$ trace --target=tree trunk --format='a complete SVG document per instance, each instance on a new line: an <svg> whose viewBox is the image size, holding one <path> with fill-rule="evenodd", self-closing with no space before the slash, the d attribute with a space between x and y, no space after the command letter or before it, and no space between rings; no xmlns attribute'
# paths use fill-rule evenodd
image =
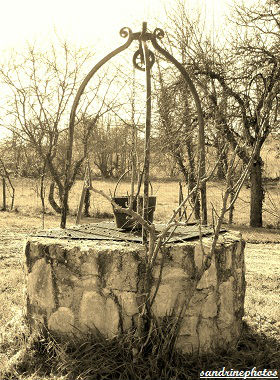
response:
<svg viewBox="0 0 280 380"><path fill-rule="evenodd" d="M90 207L90 194L91 196L89 188L87 188L85 193L84 206L84 215L85 217L89 217L90 215L89 211Z"/></svg>
<svg viewBox="0 0 280 380"><path fill-rule="evenodd" d="M229 225L232 225L233 223L234 205L234 201L233 203L235 192L233 190L233 179L231 175L230 182L230 204L233 204L230 206L229 213L229 219L228 221Z"/></svg>
<svg viewBox="0 0 280 380"><path fill-rule="evenodd" d="M195 169L195 165L193 147L191 142L187 140L187 144L186 142L188 156L190 169L189 172L189 191L192 191L195 186L196 186ZM192 196L192 201L194 208L195 217L198 221L200 218L200 205L199 192L195 192Z"/></svg>
<svg viewBox="0 0 280 380"><path fill-rule="evenodd" d="M54 198L54 194L55 184L53 181L50 185L49 194L48 199L50 204L55 211L56 213L61 214L61 208L56 202Z"/></svg>
<svg viewBox="0 0 280 380"><path fill-rule="evenodd" d="M262 160L260 156L258 156L255 161L252 167L250 175L251 194L250 205L250 227L262 227L262 212L264 196L264 192L262 184L262 168L263 164Z"/></svg>
<svg viewBox="0 0 280 380"><path fill-rule="evenodd" d="M46 212L45 203L45 184L46 166L46 162L45 160L41 176L40 185L40 196L42 207L42 227L44 230L45 226L45 210Z"/></svg>
<svg viewBox="0 0 280 380"><path fill-rule="evenodd" d="M7 207L6 209L6 182L5 177L2 177L2 181L3 197L3 204L2 211L6 211Z"/></svg>
<svg viewBox="0 0 280 380"><path fill-rule="evenodd" d="M217 179L220 180L225 180L227 171L228 171L227 153L227 151L222 152L224 153L219 152L221 151L220 147L218 150L217 148L217 159L218 161L220 158L220 163L217 168Z"/></svg>
<svg viewBox="0 0 280 380"><path fill-rule="evenodd" d="M189 174L187 169L184 164L182 156L182 154L176 147L173 153L175 158L175 160L179 168L184 177L186 184L188 184L189 180Z"/></svg>

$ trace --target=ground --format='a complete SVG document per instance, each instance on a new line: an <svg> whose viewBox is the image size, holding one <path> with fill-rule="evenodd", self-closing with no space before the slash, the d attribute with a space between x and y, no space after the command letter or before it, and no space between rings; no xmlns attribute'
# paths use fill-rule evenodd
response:
<svg viewBox="0 0 280 380"><path fill-rule="evenodd" d="M280 280L280 268L279 264L280 254L280 237L279 230L251 229L244 227L234 227L242 232L243 236L247 242L245 252L247 289L245 303L245 315L244 319L257 334L264 335L279 347L280 341ZM20 334L21 319L25 304L24 285L24 255L22 249L25 237L29 234L42 228L42 221L40 217L22 215L14 213L0 212L0 339L0 362L4 366L16 351L17 345L20 346L20 336L25 336ZM59 217L47 215L44 223L47 228L59 226ZM74 218L69 218L69 224L74 223Z"/></svg>

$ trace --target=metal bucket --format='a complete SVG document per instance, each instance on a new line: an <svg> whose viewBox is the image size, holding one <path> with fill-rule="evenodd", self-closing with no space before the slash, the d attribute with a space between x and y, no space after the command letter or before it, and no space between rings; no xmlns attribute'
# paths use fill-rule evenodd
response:
<svg viewBox="0 0 280 380"><path fill-rule="evenodd" d="M126 230L137 230L141 229L141 224L132 219L130 216L117 210L113 206L113 210L115 218L117 228L120 228ZM148 220L151 224L153 221L154 212L156 207L156 197L150 195L148 205ZM114 202L120 206L124 208L128 208L130 200L128 196L123 196L119 197L113 197ZM142 215L143 209L143 196L138 196L138 213ZM133 211L137 212L137 200L135 199L133 203Z"/></svg>

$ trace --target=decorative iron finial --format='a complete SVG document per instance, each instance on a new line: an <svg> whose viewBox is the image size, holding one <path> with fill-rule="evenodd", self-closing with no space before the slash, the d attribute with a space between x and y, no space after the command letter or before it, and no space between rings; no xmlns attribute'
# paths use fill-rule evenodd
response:
<svg viewBox="0 0 280 380"><path fill-rule="evenodd" d="M145 41L150 40L150 33L147 32L147 22L143 22L142 27L142 32L138 35L137 35L139 42L139 49L134 53L133 58L133 64L135 68L141 71L145 71L145 63L143 49L142 45L142 41ZM152 67L155 61L155 57L153 52L148 49L148 53L149 65L150 69Z"/></svg>

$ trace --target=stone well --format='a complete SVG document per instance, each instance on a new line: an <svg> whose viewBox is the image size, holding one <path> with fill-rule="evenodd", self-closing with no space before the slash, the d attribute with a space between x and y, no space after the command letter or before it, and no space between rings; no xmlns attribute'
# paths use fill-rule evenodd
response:
<svg viewBox="0 0 280 380"><path fill-rule="evenodd" d="M25 245L27 276L27 315L31 326L42 324L52 331L64 337L72 336L78 332L96 328L109 339L137 324L137 318L142 300L144 269L144 250L141 244L131 241L97 240L85 238L50 237L44 236L33 236L28 238ZM202 238L204 251L198 239L170 243L164 250L165 261L161 275L161 280L153 307L154 314L159 320L168 315L179 313L186 300L190 299L189 305L184 312L176 347L187 353L197 352L201 354L218 348L231 346L236 343L241 333L245 290L244 243L240 236L231 232L220 233L219 241L211 265L199 281L193 294L190 293L196 273L202 264L203 256L211 246L212 236ZM153 288L155 288L159 277L161 256L159 257L153 272Z"/></svg>

